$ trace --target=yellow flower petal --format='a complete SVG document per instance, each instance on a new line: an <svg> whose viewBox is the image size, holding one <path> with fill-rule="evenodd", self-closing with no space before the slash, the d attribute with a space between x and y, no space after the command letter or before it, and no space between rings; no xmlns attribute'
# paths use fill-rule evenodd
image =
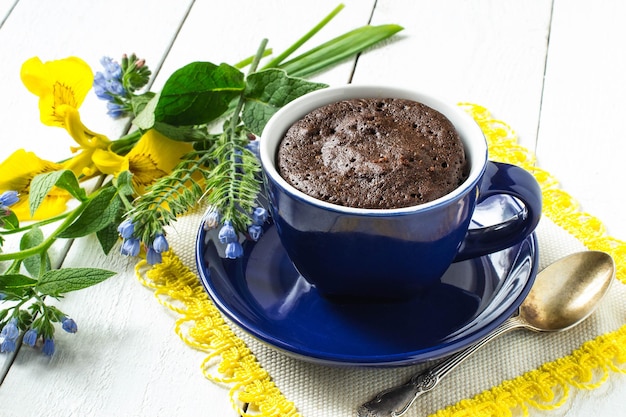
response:
<svg viewBox="0 0 626 417"><path fill-rule="evenodd" d="M31 152L28 152L23 149L19 149L12 154L4 161L0 165L0 190L14 190L21 194L28 193L28 188L33 177L41 173L50 172L62 169L60 164L55 163L41 159Z"/></svg>
<svg viewBox="0 0 626 417"><path fill-rule="evenodd" d="M63 106L63 124L69 133L79 146L71 148L72 152L80 152L78 155L66 161L62 166L66 169L70 169L78 176L85 175L83 176L91 177L99 172L93 157L95 150L101 150L108 151L111 141L105 136L94 132L90 130L82 123L78 110L69 106Z"/></svg>
<svg viewBox="0 0 626 417"><path fill-rule="evenodd" d="M23 148L16 151L0 164L0 192L10 190L17 191L20 196L20 201L11 207L21 221L44 219L62 213L66 208L66 203L71 197L66 191L54 187L44 199L39 208L33 217L31 217L28 203L29 187L32 180L36 175L57 170L62 169L62 165L41 159L31 152L27 152Z"/></svg>
<svg viewBox="0 0 626 417"><path fill-rule="evenodd" d="M133 182L136 190L141 194L144 192L145 188L159 178L170 173L180 161L182 156L193 150L192 144L184 142L172 140L155 130L151 129L145 133L132 150L128 153L127 158L129 162L129 168L133 175Z"/></svg>
<svg viewBox="0 0 626 417"><path fill-rule="evenodd" d="M46 196L33 216L31 216L28 199L20 199L20 201L9 208L13 211L20 221L42 220L50 218L63 213L67 208L67 202L71 199L71 195L63 190L56 189L63 192L56 194L51 194Z"/></svg>
<svg viewBox="0 0 626 417"><path fill-rule="evenodd" d="M33 57L23 63L20 74L22 81L29 91L41 98L39 103L41 122L47 125L64 127L63 120L63 104L78 109L79 108L93 84L94 75L91 69L81 58L73 57L43 63L38 57Z"/></svg>
<svg viewBox="0 0 626 417"><path fill-rule="evenodd" d="M128 159L108 150L96 149L93 153L92 160L99 171L105 174L112 175L116 175L123 171L129 170L129 163Z"/></svg>

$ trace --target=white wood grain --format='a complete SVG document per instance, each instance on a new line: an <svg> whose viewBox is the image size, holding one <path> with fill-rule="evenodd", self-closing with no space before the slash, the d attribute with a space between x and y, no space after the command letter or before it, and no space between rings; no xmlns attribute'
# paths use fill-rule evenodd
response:
<svg viewBox="0 0 626 417"><path fill-rule="evenodd" d="M552 30L546 76L546 83L537 153L539 164L558 178L564 189L571 193L580 203L583 210L601 219L606 225L610 233L621 240L626 239L626 222L623 217L626 200L624 182L626 175L624 160L626 153L626 135L623 124L626 113L626 56L624 46L626 27L623 22L626 17L626 4L618 0L589 3L582 1L559 1L555 2Z"/></svg>
<svg viewBox="0 0 626 417"><path fill-rule="evenodd" d="M180 33L155 84L157 89L164 83L167 77L184 63L196 61L208 61L218 64L223 62L233 64L255 54L263 38L268 40L267 47L272 49L275 56L285 50L337 7L341 3L344 7L335 18L295 53L294 57L303 52L359 26L367 24L374 1L349 0L340 2L336 0L318 0L304 12L302 4L287 0L271 0L258 4L249 0L233 0L221 6L207 0L195 2L193 9ZM348 60L330 70L318 74L310 79L329 84L344 84L349 82L353 60ZM212 18L216 16L221 16L216 21Z"/></svg>
<svg viewBox="0 0 626 417"><path fill-rule="evenodd" d="M75 336L57 330L57 352L51 360L32 349L23 346L0 389L3 416L41 415L46 416L153 415L234 415L225 388L209 383L202 375L199 368L203 355L185 346L173 332L174 318L154 300L151 291L144 289L135 279L131 262L114 254L105 259L94 243L83 240L71 250L64 266L97 266L118 271L119 275L92 289L68 295L62 302L62 309L77 321L80 330ZM39 123L37 99L26 90L19 78L19 70L23 61L37 54L44 61L74 55L81 57L97 71L102 54L118 58L123 53L136 52L148 60L153 68L159 68L192 2L172 2L156 6L148 1L84 2L80 1L48 2L21 0L0 30L0 56L4 57L0 71L0 81L4 99L0 105L0 113L7 115L0 126L0 137L4 144L0 150L2 158L21 146L53 161L65 157L72 142L64 130L44 126ZM92 129L115 138L126 129L125 121L113 121L106 114L106 105L91 94L80 110L84 123Z"/></svg>
<svg viewBox="0 0 626 417"><path fill-rule="evenodd" d="M0 28L6 19L17 2L19 0L0 0Z"/></svg>

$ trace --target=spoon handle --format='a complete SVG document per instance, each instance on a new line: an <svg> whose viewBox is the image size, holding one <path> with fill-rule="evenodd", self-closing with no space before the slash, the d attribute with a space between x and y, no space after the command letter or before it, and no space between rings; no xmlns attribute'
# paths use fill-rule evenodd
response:
<svg viewBox="0 0 626 417"><path fill-rule="evenodd" d="M525 323L516 316L505 321L492 332L476 343L450 356L438 364L415 375L406 383L381 391L371 400L360 406L357 411L357 417L398 417L403 415L411 406L417 398L433 389L439 381L466 359L483 346L504 333L517 328L525 327Z"/></svg>

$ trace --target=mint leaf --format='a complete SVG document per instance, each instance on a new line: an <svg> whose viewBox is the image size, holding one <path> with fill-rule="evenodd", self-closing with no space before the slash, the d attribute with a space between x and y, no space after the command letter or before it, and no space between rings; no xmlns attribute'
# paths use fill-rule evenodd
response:
<svg viewBox="0 0 626 417"><path fill-rule="evenodd" d="M119 239L119 234L117 230L118 224L114 223L110 223L109 225L102 229L96 232L96 235L104 254L108 255L111 250Z"/></svg>
<svg viewBox="0 0 626 417"><path fill-rule="evenodd" d="M77 179L73 172L69 170L62 170L38 175L34 177L30 185L29 204L31 215L35 213L46 196L54 186L64 189L77 199L83 201L87 198L85 191L81 188Z"/></svg>
<svg viewBox="0 0 626 417"><path fill-rule="evenodd" d="M62 269L57 269L46 272L40 279L35 288L40 293L54 296L58 296L65 293L82 289L95 285L117 274L111 271L94 268L64 268Z"/></svg>
<svg viewBox="0 0 626 417"><path fill-rule="evenodd" d="M39 254L33 255L24 259L23 264L30 275L36 277L40 275L42 255L45 262L44 266L48 271L50 268L50 260L47 251ZM26 250L40 245L44 240L43 232L37 227L32 227L28 232L24 233L20 240L20 250Z"/></svg>
<svg viewBox="0 0 626 417"><path fill-rule="evenodd" d="M230 102L242 92L245 86L243 74L236 68L226 64L216 65L209 62L194 62L183 67L172 74L163 87L161 94L154 112L155 121L177 126L184 126L205 124L219 117L225 113Z"/></svg>
<svg viewBox="0 0 626 417"><path fill-rule="evenodd" d="M84 209L76 220L57 236L61 238L79 238L96 232L104 228L116 219L121 203L117 197L116 189L113 187L107 187L101 189L93 198L89 200Z"/></svg>
<svg viewBox="0 0 626 417"><path fill-rule="evenodd" d="M22 298L24 294L37 284L37 280L21 274L9 274L5 275L0 275L0 292L4 293L8 299Z"/></svg>
<svg viewBox="0 0 626 417"><path fill-rule="evenodd" d="M270 69L251 74L247 78L247 84L244 96L246 100L242 114L242 120L246 127L259 136L270 117L283 106L295 99L310 92L327 87L325 84L310 82L299 78L289 77L285 71L278 69Z"/></svg>

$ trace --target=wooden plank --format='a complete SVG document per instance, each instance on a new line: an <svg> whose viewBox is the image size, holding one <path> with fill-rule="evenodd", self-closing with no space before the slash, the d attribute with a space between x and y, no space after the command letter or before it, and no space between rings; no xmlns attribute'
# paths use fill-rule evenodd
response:
<svg viewBox="0 0 626 417"><path fill-rule="evenodd" d="M0 29L7 18L11 12L14 6L17 4L18 0L0 0Z"/></svg>
<svg viewBox="0 0 626 417"><path fill-rule="evenodd" d="M38 415L206 415L207 404L219 415L234 415L224 388L208 383L198 368L203 355L185 346L173 332L174 319L153 298L151 291L142 288L133 275L133 262L114 254L107 258L100 253L94 240L86 240L76 247L66 266L95 266L120 271L118 276L88 291L69 294L60 307L77 321L80 330L75 336L57 330L57 353L51 358L45 357L38 351L23 346L0 389L0 398L5 416L23 416L25 406ZM2 159L21 146L53 161L69 155L68 149L73 143L64 130L43 126L39 121L37 99L26 90L19 78L20 65L29 57L38 56L45 61L73 55L83 58L96 72L101 55L120 57L122 53L136 52L150 62L153 69L158 69L187 14L191 1L155 5L147 1L128 2L120 0L87 3L77 0L56 3L22 0L15 8L0 31L0 56L4 57L0 71L0 81L4 99L0 105L1 114L9 115L0 126L0 136L5 144L0 150ZM116 138L127 129L127 122L109 119L104 102L90 95L81 109L82 121L93 130Z"/></svg>
<svg viewBox="0 0 626 417"><path fill-rule="evenodd" d="M623 215L626 197L623 191L624 169L624 156L626 152L626 139L622 122L626 113L626 84L623 80L626 73L626 56L624 52L626 4L618 0L589 3L582 1L555 1L549 59L547 65L546 82L537 153L539 164L558 178L563 187L579 201L583 210L601 219L613 236L626 240L626 223Z"/></svg>

